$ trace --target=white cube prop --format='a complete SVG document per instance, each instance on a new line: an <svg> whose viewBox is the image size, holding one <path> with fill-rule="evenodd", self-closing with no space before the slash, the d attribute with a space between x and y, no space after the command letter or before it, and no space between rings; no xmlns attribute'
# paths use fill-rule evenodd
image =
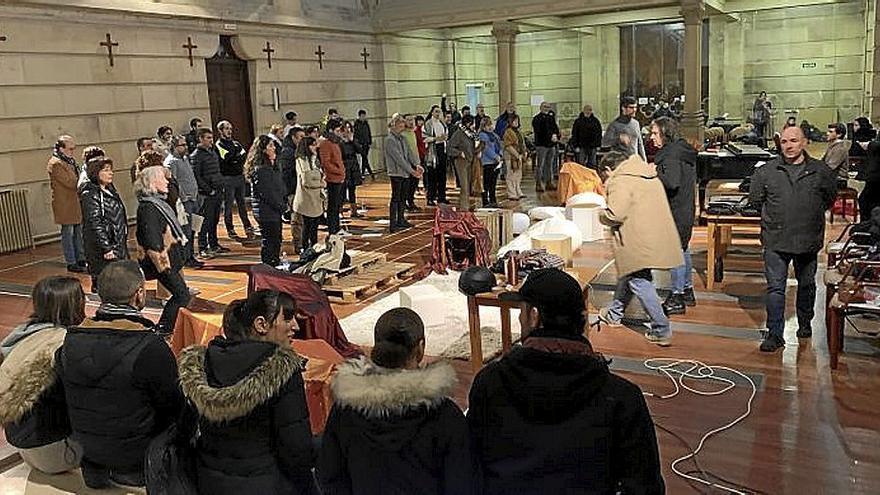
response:
<svg viewBox="0 0 880 495"><path fill-rule="evenodd" d="M400 306L411 309L417 313L421 318L426 327L434 325L444 324L447 315L446 309L450 302L445 300L441 291L434 287L425 285L421 286L416 286L403 287L399 290Z"/></svg>
<svg viewBox="0 0 880 495"><path fill-rule="evenodd" d="M604 231L603 226L599 220L604 208L597 206L591 207L573 207L571 210L571 219L578 227L582 234L584 243L604 239Z"/></svg>

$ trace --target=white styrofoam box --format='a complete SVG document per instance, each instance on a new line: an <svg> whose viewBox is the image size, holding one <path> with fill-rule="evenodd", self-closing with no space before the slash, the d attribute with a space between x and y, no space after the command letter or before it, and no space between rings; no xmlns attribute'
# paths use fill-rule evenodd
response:
<svg viewBox="0 0 880 495"><path fill-rule="evenodd" d="M584 242L589 242L599 240L604 238L604 225L599 221L604 208L596 206L597 207L575 207L571 209L572 215L572 220L578 227L582 234Z"/></svg>
<svg viewBox="0 0 880 495"><path fill-rule="evenodd" d="M512 229L514 235L518 235L524 232L529 228L530 224L530 219L528 215L524 213L518 212L514 212L512 215Z"/></svg>
<svg viewBox="0 0 880 495"><path fill-rule="evenodd" d="M540 206L532 208L527 212L531 220L536 221L545 220L549 218L565 218L565 209L562 207Z"/></svg>
<svg viewBox="0 0 880 495"><path fill-rule="evenodd" d="M421 318L426 327L433 325L444 324L446 317L448 302L444 300L443 292L434 287L425 285L421 286L415 285L399 289L400 306L409 308L416 312Z"/></svg>

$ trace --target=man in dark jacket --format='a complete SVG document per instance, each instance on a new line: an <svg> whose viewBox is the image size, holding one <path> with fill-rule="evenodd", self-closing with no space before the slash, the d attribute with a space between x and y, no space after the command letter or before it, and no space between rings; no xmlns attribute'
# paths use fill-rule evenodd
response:
<svg viewBox="0 0 880 495"><path fill-rule="evenodd" d="M365 175L369 174L373 178L373 172L369 162L369 150L372 145L372 135L370 126L367 117L367 112L363 109L359 109L357 119L354 123L353 131L354 133L354 139L360 146L361 166L361 174Z"/></svg>
<svg viewBox="0 0 880 495"><path fill-rule="evenodd" d="M228 248L220 246L217 235L217 228L223 196L223 178L220 172L219 157L214 149L213 134L211 130L206 128L200 128L198 134L199 144L190 157L194 175L197 181L200 206L199 214L204 218L198 237L201 258L212 258L216 253L229 252Z"/></svg>
<svg viewBox="0 0 880 495"><path fill-rule="evenodd" d="M597 168L597 150L601 147L602 135L602 129L601 122L593 113L591 105L585 105L581 113L572 126L571 137L569 142L576 153L578 163L593 168Z"/></svg>
<svg viewBox="0 0 880 495"><path fill-rule="evenodd" d="M112 479L121 485L144 486L144 456L150 441L177 419L182 402L175 359L165 341L153 332L153 323L141 315L146 299L145 281L138 263L134 261L120 261L108 265L100 275L99 292L101 304L94 317L86 319L80 326L69 329L56 360L56 372L63 383L74 439L83 446L82 473L85 484L92 489L108 488Z"/></svg>
<svg viewBox="0 0 880 495"><path fill-rule="evenodd" d="M299 143L305 135L305 129L299 126L291 127L289 134L284 139L277 161L282 176L282 180L285 186L287 205L286 211L282 216L283 222L290 223L291 227L292 244L295 253L298 253L301 245L300 237L302 230L302 221L301 217L293 211L293 203L295 195L297 183L296 169L295 165L296 159L295 154Z"/></svg>
<svg viewBox="0 0 880 495"><path fill-rule="evenodd" d="M761 166L753 175L749 195L751 204L761 210L761 237L764 253L765 273L768 285L766 303L768 334L760 346L761 351L772 352L784 346L783 338L786 284L789 264L793 263L798 284L796 305L798 324L797 337L802 338L812 337L811 322L813 317L816 287L817 253L824 245L825 211L831 206L836 194L835 174L821 161L811 157L805 152L806 138L799 126L785 128L780 139L782 155Z"/></svg>
<svg viewBox="0 0 880 495"><path fill-rule="evenodd" d="M693 287L691 254L689 250L689 242L692 234L695 212L696 164L697 152L688 142L680 137L678 130L678 123L670 117L660 117L651 124L651 140L660 149L654 157L658 176L663 184L682 247L684 264L671 270L672 292L663 304L663 308L667 315L684 314L687 306L696 306Z"/></svg>
<svg viewBox="0 0 880 495"><path fill-rule="evenodd" d="M519 301L523 343L500 360L485 367L476 377L470 392L468 417L475 453L480 459L485 494L619 493L662 494L665 488L660 469L658 448L652 420L640 389L626 380L610 373L604 357L594 352L583 331L586 324L585 307L580 283L558 269L542 269L531 274L518 292L503 293L500 298Z"/></svg>
<svg viewBox="0 0 880 495"><path fill-rule="evenodd" d="M203 120L197 117L190 120L190 131L186 135L186 142L188 150L188 155L195 151L198 146L199 142L198 132L202 125Z"/></svg>
<svg viewBox="0 0 880 495"><path fill-rule="evenodd" d="M217 126L220 137L215 146L220 160L220 171L224 180L224 219L227 235L231 238L239 237L234 228L232 212L233 202L237 205L238 213L248 239L253 239L254 231L249 219L245 199L246 182L243 173L243 168L248 151L237 141L233 139L233 125L227 121L221 121Z"/></svg>
<svg viewBox="0 0 880 495"><path fill-rule="evenodd" d="M551 107L549 103L543 101L540 106L540 112L533 117L532 124L534 135L534 143L537 149L535 167L536 191L543 192L545 187L549 190L555 190L553 179L555 175L554 170L557 161L556 148L560 132L555 117L551 112Z"/></svg>

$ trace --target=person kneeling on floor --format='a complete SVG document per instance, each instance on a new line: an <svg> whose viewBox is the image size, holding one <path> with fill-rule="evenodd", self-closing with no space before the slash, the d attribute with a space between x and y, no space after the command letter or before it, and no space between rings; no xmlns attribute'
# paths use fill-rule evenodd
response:
<svg viewBox="0 0 880 495"><path fill-rule="evenodd" d="M137 261L126 260L111 263L100 273L98 287L101 304L94 317L85 319L79 327L70 328L56 359L56 371L62 382L74 438L85 449L81 463L84 482L91 489L109 488L111 480L121 485L144 486L145 453L150 441L178 418L181 402L176 362L167 343L154 332L153 323L141 314L146 302L145 280Z"/></svg>
<svg viewBox="0 0 880 495"><path fill-rule="evenodd" d="M0 420L9 444L19 449L20 456L31 468L50 474L61 473L79 467L82 448L70 438L71 429L66 407L63 387L54 370L56 352L63 343L68 327L80 324L85 317L85 297L79 280L72 277L52 276L40 280L33 289L32 296L34 310L28 322L15 328L0 344L0 408Z"/></svg>
<svg viewBox="0 0 880 495"><path fill-rule="evenodd" d="M654 167L635 154L628 156L623 152L613 151L605 155L599 167L607 174L606 193L607 207L600 219L604 224L611 226L613 235L613 254L618 277L617 285L611 305L599 312L600 321L611 326L620 326L625 310L634 294L650 318L650 330L645 333L646 340L661 346L670 346L672 331L652 279L651 269L669 270L684 264L680 240L676 229L663 186Z"/></svg>
<svg viewBox="0 0 880 495"><path fill-rule="evenodd" d="M594 351L585 335L586 309L581 286L573 277L557 269L547 267L529 275L518 292L500 293L500 299L519 302L522 343L498 361L486 366L475 377L470 393L467 417L472 435L474 449L480 460L485 495L506 494L620 493L649 495L665 493L654 426L642 393L636 385L609 372L607 361Z"/></svg>
<svg viewBox="0 0 880 495"><path fill-rule="evenodd" d="M196 469L199 493L217 495L250 493L287 495L318 493L311 471L315 458L302 373L306 362L291 349L290 338L298 328L294 316L296 312L295 301L287 294L272 290L259 290L229 305L223 317L224 337L216 337L207 347L191 346L182 352L179 362L182 391L198 413L199 433L196 448Z"/></svg>
<svg viewBox="0 0 880 495"><path fill-rule="evenodd" d="M333 382L334 405L324 433L318 465L319 480L324 494L356 494L403 493L464 495L475 492L473 468L466 421L460 409L449 397L456 383L455 371L443 361L421 367L425 348L424 324L418 315L409 308L395 308L383 314L375 325L375 344L370 359L360 358L342 364Z"/></svg>

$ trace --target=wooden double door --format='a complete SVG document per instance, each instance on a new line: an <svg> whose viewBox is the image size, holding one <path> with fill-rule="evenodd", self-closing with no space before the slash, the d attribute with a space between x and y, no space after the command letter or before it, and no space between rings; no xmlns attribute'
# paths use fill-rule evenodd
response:
<svg viewBox="0 0 880 495"><path fill-rule="evenodd" d="M216 133L216 124L222 120L230 121L234 127L234 136L245 148L249 148L254 138L253 114L251 105L250 84L248 66L247 62L238 57L234 50L231 37L221 35L217 53L205 61L211 119L214 124Z"/></svg>

